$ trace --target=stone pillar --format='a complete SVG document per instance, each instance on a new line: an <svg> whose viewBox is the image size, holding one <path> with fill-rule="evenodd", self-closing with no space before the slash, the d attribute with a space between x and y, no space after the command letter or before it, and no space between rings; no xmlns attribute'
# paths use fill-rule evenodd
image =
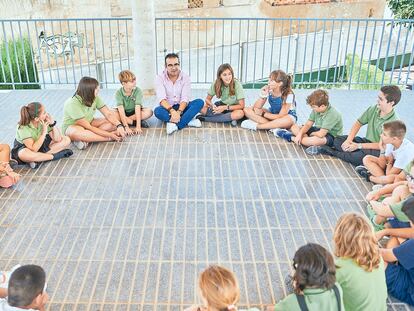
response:
<svg viewBox="0 0 414 311"><path fill-rule="evenodd" d="M154 83L156 71L156 59L155 36L155 24L154 1L138 0L131 0L133 24L134 61L132 70L137 75L137 84L144 92L144 94L154 94Z"/></svg>

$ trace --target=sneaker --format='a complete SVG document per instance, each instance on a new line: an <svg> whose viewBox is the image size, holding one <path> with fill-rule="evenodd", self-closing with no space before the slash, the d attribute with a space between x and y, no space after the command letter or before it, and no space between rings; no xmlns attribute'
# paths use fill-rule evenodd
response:
<svg viewBox="0 0 414 311"><path fill-rule="evenodd" d="M257 130L257 123L251 120L246 120L242 122L241 125L242 128L255 131Z"/></svg>
<svg viewBox="0 0 414 311"><path fill-rule="evenodd" d="M198 128L202 127L201 121L199 119L193 118L188 124L189 127L193 127Z"/></svg>
<svg viewBox="0 0 414 311"><path fill-rule="evenodd" d="M311 146L305 149L306 154L311 155L316 155L320 154L320 151L321 147L319 146Z"/></svg>
<svg viewBox="0 0 414 311"><path fill-rule="evenodd" d="M9 164L12 169L16 168L19 164L17 160L13 159L10 159L9 162Z"/></svg>
<svg viewBox="0 0 414 311"><path fill-rule="evenodd" d="M275 136L283 139L289 142L293 141L292 140L292 133L289 131L285 129L281 129L277 131L276 132Z"/></svg>
<svg viewBox="0 0 414 311"><path fill-rule="evenodd" d="M176 124L174 123L168 122L166 125L166 131L167 135L169 135L178 130L178 128Z"/></svg>
<svg viewBox="0 0 414 311"><path fill-rule="evenodd" d="M79 141L73 141L74 146L78 149L81 150L83 150L87 148L88 144L87 142Z"/></svg>
<svg viewBox="0 0 414 311"><path fill-rule="evenodd" d="M150 127L147 121L143 120L142 122L141 120L141 128L149 128Z"/></svg>
<svg viewBox="0 0 414 311"><path fill-rule="evenodd" d="M371 174L365 166L361 165L360 165L356 167L355 166L355 171L362 177L367 181L369 182L370 181L369 176L370 178Z"/></svg>
<svg viewBox="0 0 414 311"><path fill-rule="evenodd" d="M40 167L41 163L42 162L31 162L28 164L31 169L36 169Z"/></svg>
<svg viewBox="0 0 414 311"><path fill-rule="evenodd" d="M198 114L195 118L201 121L205 121L205 116L200 114Z"/></svg>
<svg viewBox="0 0 414 311"><path fill-rule="evenodd" d="M231 126L236 127L237 125L237 121L236 120L232 120L231 122Z"/></svg>
<svg viewBox="0 0 414 311"><path fill-rule="evenodd" d="M376 184L372 186L372 191L377 191L384 187L385 186L380 184Z"/></svg>
<svg viewBox="0 0 414 311"><path fill-rule="evenodd" d="M268 131L274 135L274 136L279 137L277 135L277 131L282 130L279 128L274 128L276 129L271 129Z"/></svg>

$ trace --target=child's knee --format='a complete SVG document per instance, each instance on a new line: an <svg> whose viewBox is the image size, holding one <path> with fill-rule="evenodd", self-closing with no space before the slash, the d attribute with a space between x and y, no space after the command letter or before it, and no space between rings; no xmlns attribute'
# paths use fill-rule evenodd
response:
<svg viewBox="0 0 414 311"><path fill-rule="evenodd" d="M245 114L244 114L243 110L236 110L231 113L233 121L234 120L238 120L244 117Z"/></svg>
<svg viewBox="0 0 414 311"><path fill-rule="evenodd" d="M0 144L0 152L10 153L10 146L7 144Z"/></svg>

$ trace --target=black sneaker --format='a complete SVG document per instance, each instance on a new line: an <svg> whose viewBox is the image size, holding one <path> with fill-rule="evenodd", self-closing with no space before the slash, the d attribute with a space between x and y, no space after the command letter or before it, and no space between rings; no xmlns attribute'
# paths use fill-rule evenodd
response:
<svg viewBox="0 0 414 311"><path fill-rule="evenodd" d="M326 146L321 146L317 149L320 149L318 150L319 154L329 155L330 156L334 156L334 151L331 147L324 145Z"/></svg>
<svg viewBox="0 0 414 311"><path fill-rule="evenodd" d="M150 127L147 121L143 120L142 122L141 120L141 128L149 128Z"/></svg>
<svg viewBox="0 0 414 311"><path fill-rule="evenodd" d="M369 182L370 181L369 177L370 179L371 174L365 166L361 165L355 167L355 171L362 177L367 181Z"/></svg>
<svg viewBox="0 0 414 311"><path fill-rule="evenodd" d="M200 114L195 117L195 118L199 120L204 122L205 120L205 116Z"/></svg>

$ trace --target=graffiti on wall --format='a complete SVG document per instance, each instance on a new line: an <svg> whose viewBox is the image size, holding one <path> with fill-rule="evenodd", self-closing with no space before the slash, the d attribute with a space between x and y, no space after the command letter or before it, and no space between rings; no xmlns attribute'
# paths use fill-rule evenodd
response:
<svg viewBox="0 0 414 311"><path fill-rule="evenodd" d="M50 36L46 36L45 32L42 31L39 36L40 45L43 49L47 49L48 54L55 54L56 56L60 56L74 54L76 47L83 48L83 34L74 33L72 32L68 32L64 34L55 34Z"/></svg>

